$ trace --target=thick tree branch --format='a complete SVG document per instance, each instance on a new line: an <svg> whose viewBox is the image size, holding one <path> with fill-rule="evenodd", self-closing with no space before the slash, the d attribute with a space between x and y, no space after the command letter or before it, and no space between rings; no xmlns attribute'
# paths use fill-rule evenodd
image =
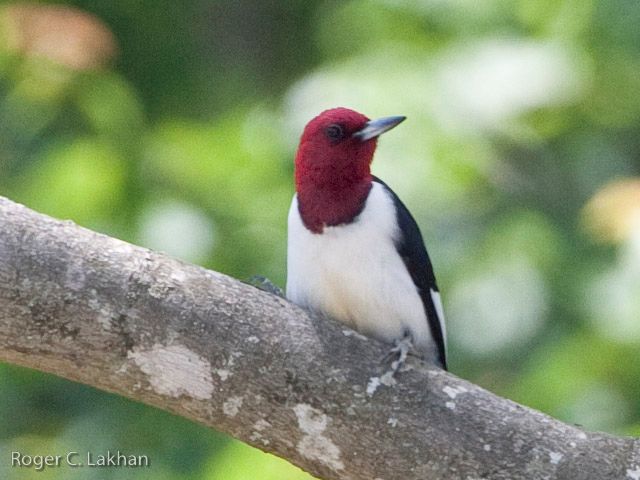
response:
<svg viewBox="0 0 640 480"><path fill-rule="evenodd" d="M245 442L285 458L324 479L547 479L640 480L640 447L637 440L587 432L501 398L452 375L413 361L411 370L400 374L396 385L377 385L381 373L379 361L388 347L358 335L333 322L311 316L285 301L225 276L38 214L0 197L0 360L48 372L153 405L229 434Z"/></svg>

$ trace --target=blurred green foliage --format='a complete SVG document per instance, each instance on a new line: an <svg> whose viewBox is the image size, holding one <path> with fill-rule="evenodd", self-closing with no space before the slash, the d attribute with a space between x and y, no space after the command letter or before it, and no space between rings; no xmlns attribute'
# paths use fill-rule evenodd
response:
<svg viewBox="0 0 640 480"><path fill-rule="evenodd" d="M292 158L304 123L323 109L343 104L372 116L406 113L410 120L381 141L373 168L405 199L422 227L436 269L448 317L451 371L496 392L566 421L619 434L640 434L640 223L636 222L612 244L600 245L584 229L583 205L602 187L613 180L640 175L640 4L632 0L480 0L227 1L63 1L63 5L93 14L112 35L74 44L74 35L87 35L72 17L57 38L54 20L37 21L37 9L24 16L17 2L0 2L0 194L40 211L243 278L259 273L285 284L286 213L292 193ZM279 460L163 412L46 375L0 365L0 477L11 478L131 478L131 470L52 469L45 473L7 468L8 450L55 454L90 446L92 450L114 448L150 456L153 468L135 470L135 478L301 479L310 477Z"/></svg>

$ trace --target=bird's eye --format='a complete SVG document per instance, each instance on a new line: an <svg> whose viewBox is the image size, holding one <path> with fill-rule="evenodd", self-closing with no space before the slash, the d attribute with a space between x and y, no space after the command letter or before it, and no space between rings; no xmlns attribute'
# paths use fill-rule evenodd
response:
<svg viewBox="0 0 640 480"><path fill-rule="evenodd" d="M329 139L333 141L337 141L341 140L344 136L344 131L342 127L340 125L336 124L331 124L333 125L328 126L326 130L326 134Z"/></svg>

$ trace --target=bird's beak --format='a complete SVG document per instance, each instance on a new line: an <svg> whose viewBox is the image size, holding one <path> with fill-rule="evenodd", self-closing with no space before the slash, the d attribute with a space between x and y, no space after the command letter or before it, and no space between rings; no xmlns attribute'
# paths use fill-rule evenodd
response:
<svg viewBox="0 0 640 480"><path fill-rule="evenodd" d="M364 142L376 137L393 128L406 119L406 116L390 116L368 121L362 129L354 133L353 137L358 139Z"/></svg>

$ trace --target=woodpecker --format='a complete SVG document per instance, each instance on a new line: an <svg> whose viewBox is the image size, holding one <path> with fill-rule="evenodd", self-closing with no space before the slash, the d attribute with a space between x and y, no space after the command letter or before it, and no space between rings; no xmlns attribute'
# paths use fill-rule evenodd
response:
<svg viewBox="0 0 640 480"><path fill-rule="evenodd" d="M394 351L401 363L409 350L446 370L446 335L442 305L432 266L418 225L406 207L388 185L370 173L378 136L405 120L405 116L394 116L371 120L364 115L346 108L334 108L321 113L305 126L295 158L295 192L288 216L287 278L286 295L289 300L304 307L321 312L364 334L395 345Z"/></svg>

